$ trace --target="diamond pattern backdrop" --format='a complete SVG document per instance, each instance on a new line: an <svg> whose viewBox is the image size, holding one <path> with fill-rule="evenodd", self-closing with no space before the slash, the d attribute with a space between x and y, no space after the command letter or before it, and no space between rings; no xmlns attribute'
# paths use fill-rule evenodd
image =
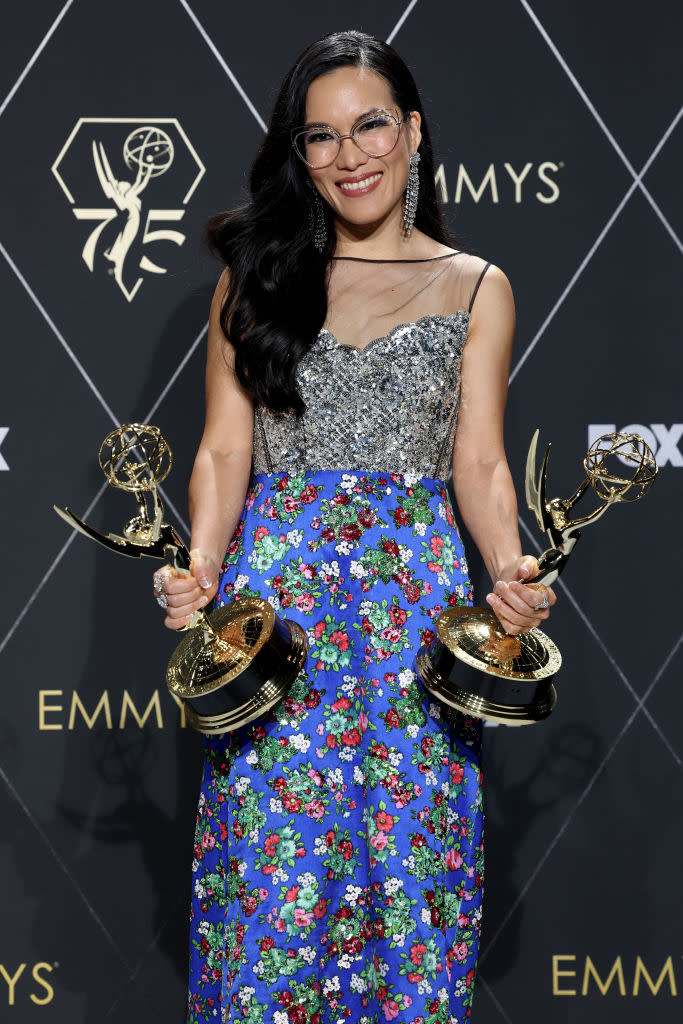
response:
<svg viewBox="0 0 683 1024"><path fill-rule="evenodd" d="M103 484L94 456L101 439L118 422L136 418L160 424L176 456L164 493L169 516L186 529L185 488L202 423L203 350L208 304L218 270L201 247L206 216L238 200L281 76L304 45L327 30L357 26L391 41L413 68L434 129L441 199L460 243L505 268L515 286L519 320L508 416L509 460L519 480L530 433L538 424L553 443L552 491L566 495L576 484L591 424L643 425L658 447L661 471L653 496L588 532L563 582L551 632L564 654L558 709L545 724L529 730L487 729L487 899L475 1024L680 1020L681 954L679 920L683 745L681 726L680 502L683 471L681 412L681 154L680 11L669 1L558 5L549 0L493 0L485 5L416 0L349 1L342 9L310 0L237 5L207 0L123 0L107 7L81 0L29 0L10 9L0 44L1 280L6 331L0 378L0 482L5 586L0 597L0 658L5 706L0 728L0 892L0 1004L3 1020L82 1023L182 1021L184 1014L189 865L202 746L163 687L164 667L172 645L149 598L149 567L113 558L66 531L50 505L67 503L100 529L116 530L131 510ZM173 147L170 165L125 201L123 146L149 126L165 131ZM123 271L112 245L126 203L140 224ZM520 519L525 545L538 549L537 530L525 512Z"/></svg>

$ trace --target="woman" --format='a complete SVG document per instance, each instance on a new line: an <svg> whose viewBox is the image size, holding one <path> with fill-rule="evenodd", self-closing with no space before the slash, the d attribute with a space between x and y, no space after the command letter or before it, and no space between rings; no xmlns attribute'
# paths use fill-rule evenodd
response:
<svg viewBox="0 0 683 1024"><path fill-rule="evenodd" d="M429 699L415 674L415 655L445 605L473 603L465 557L444 483L451 467L458 508L496 584L486 599L511 634L541 623L556 598L549 588L521 585L537 571L535 559L520 552L515 495L503 449L502 426L514 317L511 291L503 272L450 246L440 219L429 135L413 78L390 46L357 31L326 36L305 50L283 83L266 139L252 169L250 203L211 222L210 239L226 263L211 309L206 382L207 416L190 484L192 575L157 577L170 628L179 628L201 606L261 594L308 632L308 663L282 703L255 724L208 741L197 828L189 1020L295 1023L458 1022L470 1015L480 923L482 854L479 755L481 724Z"/></svg>

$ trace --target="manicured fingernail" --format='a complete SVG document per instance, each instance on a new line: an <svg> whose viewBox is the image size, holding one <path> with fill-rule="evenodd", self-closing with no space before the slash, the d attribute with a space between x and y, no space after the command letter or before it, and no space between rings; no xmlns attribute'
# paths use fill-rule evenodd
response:
<svg viewBox="0 0 683 1024"><path fill-rule="evenodd" d="M490 603L491 603L496 600L496 595L492 593L490 593L486 595L486 601Z"/></svg>
<svg viewBox="0 0 683 1024"><path fill-rule="evenodd" d="M200 587L204 589L208 589L209 588L211 584L209 579L207 578L202 578L198 580Z"/></svg>

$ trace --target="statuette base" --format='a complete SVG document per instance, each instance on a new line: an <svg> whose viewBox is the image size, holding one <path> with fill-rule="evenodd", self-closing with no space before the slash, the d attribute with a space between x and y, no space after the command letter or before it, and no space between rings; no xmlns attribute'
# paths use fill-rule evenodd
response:
<svg viewBox="0 0 683 1024"><path fill-rule="evenodd" d="M270 709L283 697L304 664L306 656L306 640L304 631L297 623L280 620L268 602L259 598L243 598L216 609L207 616L215 638L206 639L206 634L201 625L189 630L174 652L168 666L166 680L170 692L184 703L188 724L205 735L216 735L239 728Z"/></svg>
<svg viewBox="0 0 683 1024"><path fill-rule="evenodd" d="M472 607L452 607L443 612L437 623L437 637L429 646L422 649L418 655L417 666L425 688L434 696L464 714L504 724L531 724L546 718L553 710L557 697L553 681L561 665L561 656L555 644L537 628L516 636L506 635L493 612L486 608Z"/></svg>

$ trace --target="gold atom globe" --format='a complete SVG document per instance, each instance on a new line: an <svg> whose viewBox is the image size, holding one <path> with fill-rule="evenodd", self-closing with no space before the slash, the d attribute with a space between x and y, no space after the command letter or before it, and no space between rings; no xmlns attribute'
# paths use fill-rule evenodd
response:
<svg viewBox="0 0 683 1024"><path fill-rule="evenodd" d="M159 428L146 424L133 423L123 425L110 433L104 440L99 451L99 464L110 485L128 492L152 491L167 477L172 465L171 451Z"/></svg>
<svg viewBox="0 0 683 1024"><path fill-rule="evenodd" d="M651 487L658 472L654 454L642 437L637 434L611 433L600 436L591 446L584 461L584 465L590 484L600 498L629 502L639 500Z"/></svg>

